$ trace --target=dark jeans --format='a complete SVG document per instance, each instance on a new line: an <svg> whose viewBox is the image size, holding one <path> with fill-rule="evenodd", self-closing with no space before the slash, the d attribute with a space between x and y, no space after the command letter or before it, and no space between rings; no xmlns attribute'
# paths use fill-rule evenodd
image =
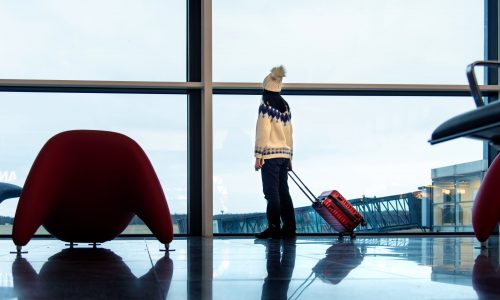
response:
<svg viewBox="0 0 500 300"><path fill-rule="evenodd" d="M285 158L275 158L271 159L266 159L261 171L263 186L263 190L267 204L266 214L269 226L273 225L276 228L280 228L280 216L283 223L283 231L295 232L296 228L294 209L287 182L288 174L287 176L289 159Z"/></svg>

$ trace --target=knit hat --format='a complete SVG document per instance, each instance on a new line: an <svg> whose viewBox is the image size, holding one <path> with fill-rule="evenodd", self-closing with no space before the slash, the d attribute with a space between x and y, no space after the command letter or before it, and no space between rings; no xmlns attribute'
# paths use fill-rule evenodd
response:
<svg viewBox="0 0 500 300"><path fill-rule="evenodd" d="M263 82L263 88L266 90L273 92L280 92L282 87L282 78L285 77L285 70L284 68L281 64L280 66L274 67L271 69L271 73L266 76Z"/></svg>

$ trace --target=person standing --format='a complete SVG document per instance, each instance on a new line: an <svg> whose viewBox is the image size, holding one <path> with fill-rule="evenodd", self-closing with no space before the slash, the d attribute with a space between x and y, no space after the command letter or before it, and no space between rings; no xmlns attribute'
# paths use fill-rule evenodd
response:
<svg viewBox="0 0 500 300"><path fill-rule="evenodd" d="M273 67L263 82L263 89L262 100L258 112L258 118L256 128L255 153L255 171L261 170L263 191L267 204L266 213L268 224L267 229L255 235L258 239L277 238L295 238L296 226L293 202L289 192L287 171L292 169L293 144L291 116L290 107L280 94L282 86L282 80L285 75L285 70L283 66ZM281 219L284 226L280 229Z"/></svg>

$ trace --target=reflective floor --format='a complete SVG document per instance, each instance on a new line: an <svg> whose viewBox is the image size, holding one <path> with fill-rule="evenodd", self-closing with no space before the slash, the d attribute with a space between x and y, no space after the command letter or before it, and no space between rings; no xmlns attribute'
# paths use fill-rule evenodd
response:
<svg viewBox="0 0 500 300"><path fill-rule="evenodd" d="M95 249L84 243L70 250L63 242L51 239L33 239L23 250L29 251L21 256L8 253L15 249L9 239L0 239L0 299L7 299L315 299L500 299L499 237L490 239L488 250L479 250L479 243L472 237L394 237L360 237L351 242L347 237L343 242L331 237L300 237L295 241L255 241L249 238L178 238L173 241L171 248L176 250L166 254L160 251L162 245L154 239L118 239L102 244Z"/></svg>

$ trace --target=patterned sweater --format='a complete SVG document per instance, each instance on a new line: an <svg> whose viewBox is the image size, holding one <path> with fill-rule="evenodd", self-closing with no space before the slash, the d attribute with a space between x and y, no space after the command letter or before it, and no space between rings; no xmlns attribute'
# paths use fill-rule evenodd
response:
<svg viewBox="0 0 500 300"><path fill-rule="evenodd" d="M293 141L292 137L293 131L291 120L291 114L289 109L282 113L277 109L265 103L263 101L259 107L259 114L256 127L255 156L257 158L269 159L274 158L292 158L293 154Z"/></svg>

